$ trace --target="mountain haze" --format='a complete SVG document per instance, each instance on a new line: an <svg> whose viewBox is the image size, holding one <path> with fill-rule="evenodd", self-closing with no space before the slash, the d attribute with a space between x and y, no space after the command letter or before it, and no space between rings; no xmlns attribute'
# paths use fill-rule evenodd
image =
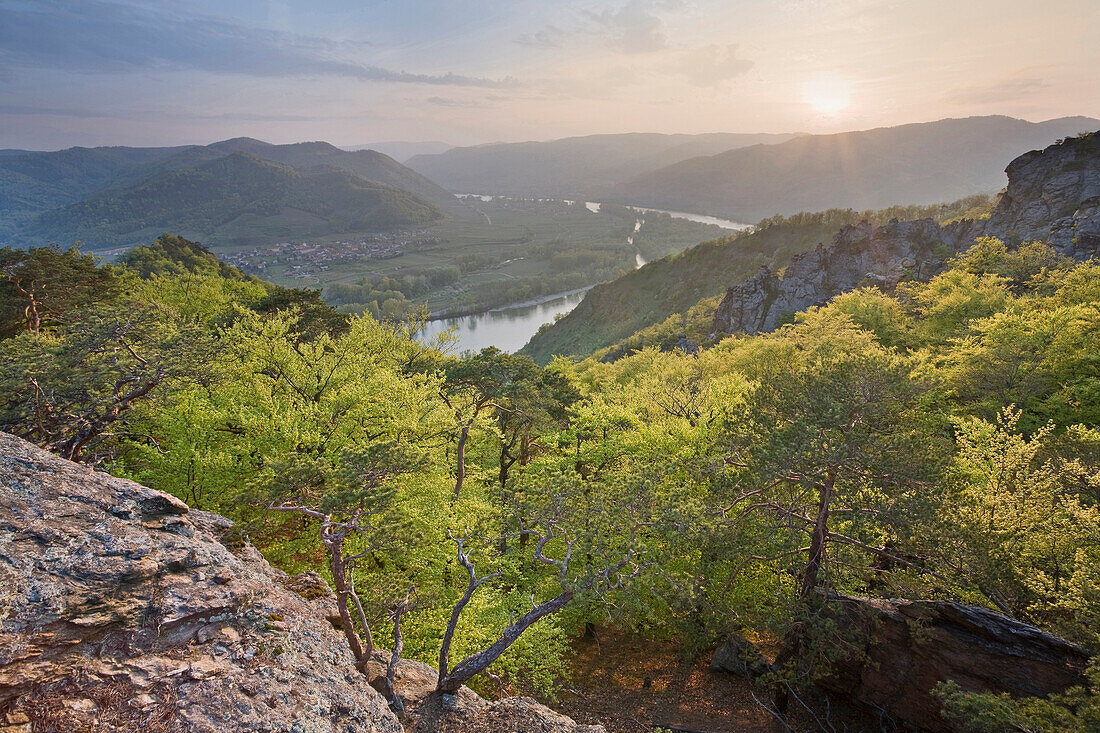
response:
<svg viewBox="0 0 1100 733"><path fill-rule="evenodd" d="M297 238L382 229L431 222L441 217L440 211L430 203L406 191L374 182L337 168L320 169L308 173L246 153L236 152L192 167L165 171L131 187L106 191L35 217L22 234L27 238L63 242L79 241L94 246L122 246L147 240L160 232L170 230L194 238L215 239L225 243L243 243L262 238Z"/></svg>
<svg viewBox="0 0 1100 733"><path fill-rule="evenodd" d="M446 152L456 146L440 141L425 141L421 142L401 141L388 141L382 142L345 146L340 147L348 151L373 150L393 158L399 162L404 163L414 156L419 155L432 155Z"/></svg>
<svg viewBox="0 0 1100 733"><path fill-rule="evenodd" d="M92 246L120 246L142 241L165 230L239 243L275 237L306 237L356 231L372 231L436 221L444 211L461 212L463 207L450 193L384 154L371 150L345 151L322 141L277 145L243 136L206 145L162 148L75 148L52 152L6 150L0 157L0 237L7 243L37 244L83 242Z"/></svg>
<svg viewBox="0 0 1100 733"><path fill-rule="evenodd" d="M603 190L643 173L693 157L712 154L749 145L781 142L793 138L793 134L750 134L718 133L698 135L643 133L630 133L566 138L543 142L497 143L471 147L454 148L438 155L417 155L407 161L406 165L454 192L531 196L561 196L568 197L597 196Z"/></svg>
<svg viewBox="0 0 1100 733"><path fill-rule="evenodd" d="M952 119L828 135L806 135L775 145L757 145L677 162L662 169L644 173L610 190L606 199L622 203L699 212L754 222L769 216L833 208L878 209L901 204L928 204L1001 189L1007 183L1003 172L1005 162L1029 150L1047 146L1058 139L1095 129L1100 121L1084 117L1068 117L1037 123L1001 116Z"/></svg>

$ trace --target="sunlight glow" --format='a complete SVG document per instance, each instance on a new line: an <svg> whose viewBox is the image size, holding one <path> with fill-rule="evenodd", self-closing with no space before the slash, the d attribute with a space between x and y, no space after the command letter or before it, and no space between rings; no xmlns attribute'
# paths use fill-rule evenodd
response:
<svg viewBox="0 0 1100 733"><path fill-rule="evenodd" d="M824 116L834 116L851 106L853 86L852 82L846 78L835 74L817 75L802 84L801 93L801 100L807 104L817 113Z"/></svg>

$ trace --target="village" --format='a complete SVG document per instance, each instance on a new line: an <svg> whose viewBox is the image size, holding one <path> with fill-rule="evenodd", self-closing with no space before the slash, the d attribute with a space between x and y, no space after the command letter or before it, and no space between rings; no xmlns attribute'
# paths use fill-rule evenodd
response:
<svg viewBox="0 0 1100 733"><path fill-rule="evenodd" d="M428 229L398 231L359 236L355 241L341 240L318 242L283 242L222 255L223 260L246 272L260 276L267 275L299 280L312 279L328 271L335 265L370 260L390 259L399 256L408 249L433 245L437 241Z"/></svg>

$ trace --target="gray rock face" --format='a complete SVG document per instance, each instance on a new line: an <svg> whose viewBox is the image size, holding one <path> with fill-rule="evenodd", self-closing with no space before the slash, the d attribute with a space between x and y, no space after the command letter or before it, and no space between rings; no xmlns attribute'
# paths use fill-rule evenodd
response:
<svg viewBox="0 0 1100 733"><path fill-rule="evenodd" d="M1046 696L1084 682L1083 672L1089 659L1085 651L1067 641L986 609L945 601L895 601L843 598L840 627L852 640L854 654L818 685L825 689L855 703L880 711L918 730L945 733L955 728L940 716L940 701L931 693L937 684L951 679L968 692L1008 693L1013 696Z"/></svg>
<svg viewBox="0 0 1100 733"><path fill-rule="evenodd" d="M1100 132L1019 156L1008 166L1009 186L988 221L963 221L942 227L932 220L893 222L877 229L866 222L842 229L830 244L795 257L782 274L766 268L750 280L729 288L714 315L714 333L756 333L773 331L794 313L826 302L840 294L862 286L874 285L889 291L904 279L927 281L943 269L946 257L967 249L979 236L998 236L1012 244L1035 238L1050 242L1060 253L1083 260L1100 253Z"/></svg>
<svg viewBox="0 0 1100 733"><path fill-rule="evenodd" d="M811 306L822 305L834 296L861 286L870 285L891 289L904 279L928 279L943 267L945 255L954 253L965 237L973 238L973 228L968 225L942 228L933 220L895 221L877 228L866 222L843 228L828 248L822 245L793 259L789 266L780 274L765 268L753 279L728 289L714 316L714 331L726 333L744 332L750 334L772 331L794 314Z"/></svg>
<svg viewBox="0 0 1100 733"><path fill-rule="evenodd" d="M1086 136L1070 139L1040 151L1033 151L1016 158L1008 167L1009 185L985 228L989 234L1003 237L1011 243L1037 239L1047 241L1062 253L1083 260L1100 252L1100 132Z"/></svg>
<svg viewBox="0 0 1100 733"><path fill-rule="evenodd" d="M232 553L217 537L232 525L219 516L191 510L174 497L62 460L8 434L0 433L0 719L26 720L37 729L126 731L325 731L397 733L403 729L386 704L357 671L344 641L310 602L283 587L285 575L271 568L251 545Z"/></svg>

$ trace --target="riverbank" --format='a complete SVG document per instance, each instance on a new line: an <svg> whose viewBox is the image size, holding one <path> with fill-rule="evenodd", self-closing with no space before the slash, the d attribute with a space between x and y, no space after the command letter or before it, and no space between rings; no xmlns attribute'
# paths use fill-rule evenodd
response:
<svg viewBox="0 0 1100 733"><path fill-rule="evenodd" d="M447 320L480 315L491 313L496 313L539 305L578 294L584 293L593 288L595 284L555 293L528 300L490 308L479 307L452 311L444 311L437 314L433 313L427 318L427 322Z"/></svg>
<svg viewBox="0 0 1100 733"><path fill-rule="evenodd" d="M509 352L517 351L524 346L543 324L552 322L560 315L569 312L579 304L591 286L548 296L523 303L467 315L439 317L428 321L417 335L420 340L430 339L447 331L452 331L456 339L454 346L456 353L475 352L490 346Z"/></svg>

